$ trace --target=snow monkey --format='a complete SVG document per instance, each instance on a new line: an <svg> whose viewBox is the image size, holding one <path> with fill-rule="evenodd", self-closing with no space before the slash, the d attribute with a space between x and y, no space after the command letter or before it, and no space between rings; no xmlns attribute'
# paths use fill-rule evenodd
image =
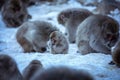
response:
<svg viewBox="0 0 120 80"><path fill-rule="evenodd" d="M69 45L68 41L64 34L61 34L63 33L59 31L55 31L51 33L50 36L49 44L51 51L50 49L51 53L56 54L67 54L68 53Z"/></svg>
<svg viewBox="0 0 120 80"><path fill-rule="evenodd" d="M119 26L118 22L113 19L110 17L103 15L97 14L99 15L93 15L87 18L79 25L76 36L77 36L76 38L76 42L79 52L81 52L82 54L93 53L91 52L96 52L100 53L99 52L107 54L110 54L111 52L111 50L110 50L112 46L114 46L118 39L119 35Z"/></svg>
<svg viewBox="0 0 120 80"><path fill-rule="evenodd" d="M57 30L58 29L51 24L51 23L44 21L28 21L30 22L26 22L21 25L17 32L16 37L18 42L22 47L24 50L24 52L40 52L42 53L46 51L47 49L46 50L47 46L47 42L49 39L49 37L50 33Z"/></svg>
<svg viewBox="0 0 120 80"><path fill-rule="evenodd" d="M30 80L31 77L39 70L43 68L43 67L40 61L36 60L32 60L28 66L23 70L23 78L26 80Z"/></svg>
<svg viewBox="0 0 120 80"><path fill-rule="evenodd" d="M64 10L59 13L58 16L58 20L59 24L61 24L66 27L66 30L68 34L68 38L70 43L75 43L76 31L79 24L85 19L89 16L93 14L89 11L85 9L77 8L70 8L65 10Z"/></svg>
<svg viewBox="0 0 120 80"><path fill-rule="evenodd" d="M4 54L0 54L0 80L23 80L23 78L20 72L19 72L16 62L13 60L14 59L9 56Z"/></svg>
<svg viewBox="0 0 120 80"><path fill-rule="evenodd" d="M50 68L49 68L45 70L39 72L34 75L32 79L31 77L31 80L94 80L94 79L91 74L90 74L84 70L78 70L66 67L52 67Z"/></svg>
<svg viewBox="0 0 120 80"><path fill-rule="evenodd" d="M2 14L2 18L4 22L7 27L17 27L21 25L22 23L26 21L30 18L32 17L28 14L28 13L26 8L22 2L21 0L8 0L3 6L1 12Z"/></svg>
<svg viewBox="0 0 120 80"><path fill-rule="evenodd" d="M114 48L112 48L111 52L113 61L110 63L111 65L111 63L116 64L119 68L120 66L120 41L119 41L115 44Z"/></svg>
<svg viewBox="0 0 120 80"><path fill-rule="evenodd" d="M105 14L103 15L107 14L111 13L109 12L112 11L117 8L120 10L120 1L114 0L102 0L98 5L96 9L97 12L101 14Z"/></svg>

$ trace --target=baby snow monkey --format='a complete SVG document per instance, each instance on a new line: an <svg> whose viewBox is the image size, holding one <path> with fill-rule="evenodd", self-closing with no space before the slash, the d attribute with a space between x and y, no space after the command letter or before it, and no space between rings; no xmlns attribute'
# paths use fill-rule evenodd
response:
<svg viewBox="0 0 120 80"><path fill-rule="evenodd" d="M50 48L50 52L53 54L67 54L68 53L69 45L68 41L64 34L61 34L63 33L59 31L55 31L51 33L50 36L49 44Z"/></svg>

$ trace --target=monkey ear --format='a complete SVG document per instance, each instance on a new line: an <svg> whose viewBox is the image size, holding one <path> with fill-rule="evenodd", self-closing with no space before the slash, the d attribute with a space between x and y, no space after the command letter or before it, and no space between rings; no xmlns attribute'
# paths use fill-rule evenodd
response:
<svg viewBox="0 0 120 80"><path fill-rule="evenodd" d="M61 20L63 20L64 24L67 20L67 19L63 14L60 16Z"/></svg>
<svg viewBox="0 0 120 80"><path fill-rule="evenodd" d="M62 14L60 17L62 19L66 17Z"/></svg>

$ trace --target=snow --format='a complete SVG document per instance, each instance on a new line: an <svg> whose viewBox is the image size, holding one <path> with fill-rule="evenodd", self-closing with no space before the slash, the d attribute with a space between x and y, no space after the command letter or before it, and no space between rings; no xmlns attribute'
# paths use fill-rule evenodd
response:
<svg viewBox="0 0 120 80"><path fill-rule="evenodd" d="M97 80L120 80L120 68L118 68L114 65L110 65L108 64L112 59L110 55L106 55L101 53L91 53L86 55L82 55L79 53L77 53L77 49L76 44L70 44L69 51L69 53L67 54L52 54L48 51L44 53L23 53L23 51L22 49L17 42L15 37L16 33L16 32L18 28L6 28L1 18L1 14L0 16L0 50L0 54L7 54L13 57L16 61L18 65L19 70L22 72L24 68L28 65L31 60L36 59L40 60L45 68L51 67L54 66L59 66L63 65L64 66L68 66L77 69L83 69L87 71L92 74L95 78ZM72 7L77 7L89 9L91 11L96 7L86 7L81 5L73 0L72 0L67 4L58 5L54 6L55 5L40 4L40 6L33 6L28 8L29 13L33 16L32 17L31 21L38 20L46 20L50 22L54 25L58 27L63 33L65 32L65 28L62 25L58 24L57 20L56 18L59 12L64 9ZM118 10L113 11L114 15L110 15L118 21L120 22L120 14L116 14L118 13Z"/></svg>

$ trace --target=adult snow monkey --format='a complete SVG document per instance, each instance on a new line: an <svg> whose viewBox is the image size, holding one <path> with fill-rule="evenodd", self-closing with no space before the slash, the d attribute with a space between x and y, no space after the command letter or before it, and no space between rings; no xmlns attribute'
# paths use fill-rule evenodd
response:
<svg viewBox="0 0 120 80"><path fill-rule="evenodd" d="M111 47L114 46L118 39L119 35L119 26L118 22L110 17L104 15L96 14L98 15L93 15L87 18L79 25L76 36L76 42L78 49L80 53L85 54L96 52L101 53L110 54L111 52Z"/></svg>
<svg viewBox="0 0 120 80"><path fill-rule="evenodd" d="M62 11L58 14L58 18L57 19L59 24L63 24L61 25L65 26L67 33L66 31L68 38L69 42L71 43L75 43L76 33L77 28L80 23L89 16L93 14L92 13L86 9L76 8L68 8L70 9L66 9Z"/></svg>
<svg viewBox="0 0 120 80"><path fill-rule="evenodd" d="M42 53L46 51L47 49L47 42L49 39L50 32L51 33L54 31L59 30L50 23L45 21L28 21L30 22L26 22L22 24L18 30L16 35L17 41L21 46L24 50L24 52L40 52Z"/></svg>

